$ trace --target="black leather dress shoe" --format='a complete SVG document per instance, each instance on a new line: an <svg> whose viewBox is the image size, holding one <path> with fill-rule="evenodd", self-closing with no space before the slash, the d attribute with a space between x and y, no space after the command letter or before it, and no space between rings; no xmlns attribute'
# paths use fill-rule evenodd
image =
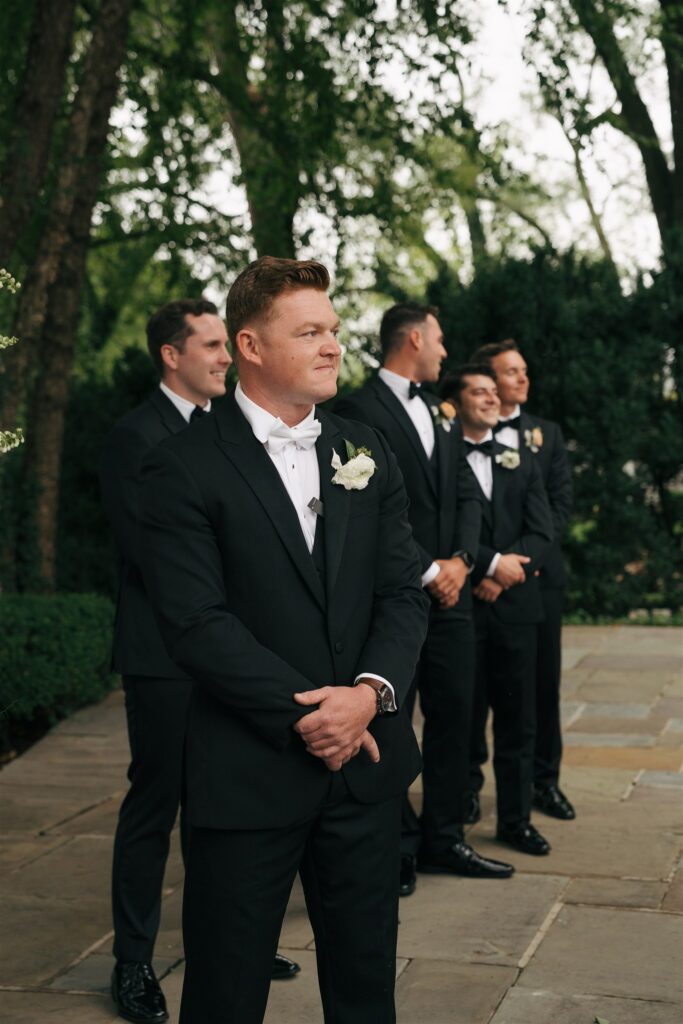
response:
<svg viewBox="0 0 683 1024"><path fill-rule="evenodd" d="M501 841L524 853L538 856L547 855L551 848L546 839L529 822L524 821L510 825L499 823L497 829L496 838Z"/></svg>
<svg viewBox="0 0 683 1024"><path fill-rule="evenodd" d="M117 962L112 973L111 986L111 994L118 1011L119 1016L133 1024L155 1024L168 1020L165 998L149 962Z"/></svg>
<svg viewBox="0 0 683 1024"><path fill-rule="evenodd" d="M475 793L471 793L469 797L467 810L464 821L467 824L475 824L480 820L481 816L480 802L479 795Z"/></svg>
<svg viewBox="0 0 683 1024"><path fill-rule="evenodd" d="M415 891L416 885L416 857L411 854L401 855L400 881L399 884L399 894L401 897L410 895Z"/></svg>
<svg viewBox="0 0 683 1024"><path fill-rule="evenodd" d="M480 856L466 841L457 842L450 848L438 854L420 853L417 866L420 872L432 874L452 874L474 878L502 879L511 877L514 872L513 865Z"/></svg>
<svg viewBox="0 0 683 1024"><path fill-rule="evenodd" d="M532 799L533 806L549 816L563 820L573 820L576 816L575 810L571 803L556 784L552 784L545 787L533 786Z"/></svg>
<svg viewBox="0 0 683 1024"><path fill-rule="evenodd" d="M278 953L275 957L271 975L271 980L285 980L295 976L300 970L300 965L288 958Z"/></svg>

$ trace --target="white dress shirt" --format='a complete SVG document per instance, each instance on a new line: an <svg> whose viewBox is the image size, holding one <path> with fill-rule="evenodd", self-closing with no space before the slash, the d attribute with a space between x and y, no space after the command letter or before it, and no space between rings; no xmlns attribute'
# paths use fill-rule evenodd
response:
<svg viewBox="0 0 683 1024"><path fill-rule="evenodd" d="M283 421L247 398L238 382L235 392L235 400L251 427L255 436L265 447L283 483L296 512L309 552L313 550L316 528L317 514L307 507L312 498L319 498L320 490L319 466L315 446L304 448L295 443L297 430L310 424L315 418L315 406L301 422L292 428L293 440L287 443L276 453L271 452L268 446L268 438L272 428Z"/></svg>
<svg viewBox="0 0 683 1024"><path fill-rule="evenodd" d="M496 440L507 447L519 450L519 429L512 427L506 427L496 432ZM520 407L518 403L512 413L508 416L499 418L499 424L504 423L520 415Z"/></svg>
<svg viewBox="0 0 683 1024"><path fill-rule="evenodd" d="M472 451L467 454L467 460L479 483L481 489L489 502L492 500L493 488L493 470L491 457L479 451ZM496 552L487 570L486 576L493 577L501 554ZM474 444L479 444L493 440L493 433L491 429L478 442L465 434L464 439Z"/></svg>
<svg viewBox="0 0 683 1024"><path fill-rule="evenodd" d="M410 380L383 367L379 371L378 377L385 383L400 402L415 427L428 459L431 459L435 443L435 438L433 417L424 400L418 396L411 398L409 394ZM423 587L436 578L440 571L440 567L434 560L422 575L421 579Z"/></svg>
<svg viewBox="0 0 683 1024"><path fill-rule="evenodd" d="M188 424L189 424L191 415L196 407L196 403L189 401L170 389L167 385L161 382L160 387L161 391L165 394L178 410ZM211 402L209 399L203 408L203 412L208 413L211 409Z"/></svg>

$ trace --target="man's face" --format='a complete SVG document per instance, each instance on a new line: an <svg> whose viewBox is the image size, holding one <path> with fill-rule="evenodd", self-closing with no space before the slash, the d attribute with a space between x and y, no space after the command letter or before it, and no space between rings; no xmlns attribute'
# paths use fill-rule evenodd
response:
<svg viewBox="0 0 683 1024"><path fill-rule="evenodd" d="M232 361L228 348L228 339L225 325L219 316L205 313L198 316L187 314L185 320L193 331L185 340L182 352L171 345L163 345L161 351L165 366L170 369L164 375L166 381L178 394L198 405L205 405L207 400L224 395L226 388L226 373Z"/></svg>
<svg viewBox="0 0 683 1024"><path fill-rule="evenodd" d="M500 410L500 401L498 397L496 383L492 378L482 375L473 375L465 378L465 384L457 404L457 411L465 433L470 429L478 432L485 431L496 425Z"/></svg>
<svg viewBox="0 0 683 1024"><path fill-rule="evenodd" d="M525 404L528 398L529 386L526 363L519 352L512 350L501 353L491 360L491 365L496 375L499 397L503 405L510 406Z"/></svg>
<svg viewBox="0 0 683 1024"><path fill-rule="evenodd" d="M306 408L325 401L336 394L341 351L338 341L339 322L327 293L310 287L283 292L275 299L267 318L246 327L237 335L241 352L249 368L250 395L258 402L256 392L272 406Z"/></svg>
<svg viewBox="0 0 683 1024"><path fill-rule="evenodd" d="M418 355L418 363L416 377L418 382L434 382L438 380L442 363L447 354L443 344L443 333L437 319L429 313L427 318L419 327L422 343Z"/></svg>

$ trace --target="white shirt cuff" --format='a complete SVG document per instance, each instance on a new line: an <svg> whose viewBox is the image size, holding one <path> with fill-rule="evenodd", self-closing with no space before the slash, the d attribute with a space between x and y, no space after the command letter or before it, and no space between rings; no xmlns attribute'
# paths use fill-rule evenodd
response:
<svg viewBox="0 0 683 1024"><path fill-rule="evenodd" d="M367 677L379 680L389 688L391 692L394 706L394 710L398 710L397 705L394 687L387 679L374 673L366 672L361 672L355 679L353 685L355 686L361 678Z"/></svg>
<svg viewBox="0 0 683 1024"><path fill-rule="evenodd" d="M434 560L426 571L422 575L421 580L423 588L431 582L437 577L441 570L441 568Z"/></svg>
<svg viewBox="0 0 683 1024"><path fill-rule="evenodd" d="M496 553L491 561L486 573L486 577L493 577L497 567L501 555L500 553Z"/></svg>

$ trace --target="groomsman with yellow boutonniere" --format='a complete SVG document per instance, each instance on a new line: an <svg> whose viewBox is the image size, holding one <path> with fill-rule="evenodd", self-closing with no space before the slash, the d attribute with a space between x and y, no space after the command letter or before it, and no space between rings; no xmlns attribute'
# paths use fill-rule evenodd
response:
<svg viewBox="0 0 683 1024"><path fill-rule="evenodd" d="M560 425L529 413L525 407L529 391L529 378L525 361L513 339L483 346L472 358L487 363L495 373L501 410L495 432L497 440L534 458L540 469L553 516L554 540L540 572L540 580L544 617L538 628L536 676L536 738L533 801L536 808L557 819L568 820L575 818L574 807L559 787L562 746L560 707L562 611L567 578L560 542L567 529L572 507L572 480L567 452Z"/></svg>
<svg viewBox="0 0 683 1024"><path fill-rule="evenodd" d="M501 410L494 377L487 365L470 364L447 376L441 387L442 396L455 404L470 468L476 479L483 509L480 539L472 577L476 647L476 676L473 722L475 738L492 707L494 746L493 763L497 794L497 839L526 854L546 855L551 847L530 822L535 732L534 682L537 626L543 614L537 573L552 542L552 517L540 473L534 459L522 458L519 451L501 444L492 434ZM484 780L480 764L471 765L471 792L477 796Z"/></svg>
<svg viewBox="0 0 683 1024"><path fill-rule="evenodd" d="M481 856L465 841L464 824L469 792L469 745L474 679L474 635L470 578L479 541L481 505L475 482L465 461L462 440L454 424L455 408L429 390L437 382L446 351L436 308L405 302L386 310L379 331L384 366L360 390L336 404L336 412L374 427L386 437L399 463L410 501L409 515L420 559L423 586L431 599L429 629L408 701L410 714L418 691L424 718L423 741L423 802L421 819L417 817L406 790L402 813L400 895L409 896L416 887L416 871L481 878L509 878L513 870L509 864Z"/></svg>

